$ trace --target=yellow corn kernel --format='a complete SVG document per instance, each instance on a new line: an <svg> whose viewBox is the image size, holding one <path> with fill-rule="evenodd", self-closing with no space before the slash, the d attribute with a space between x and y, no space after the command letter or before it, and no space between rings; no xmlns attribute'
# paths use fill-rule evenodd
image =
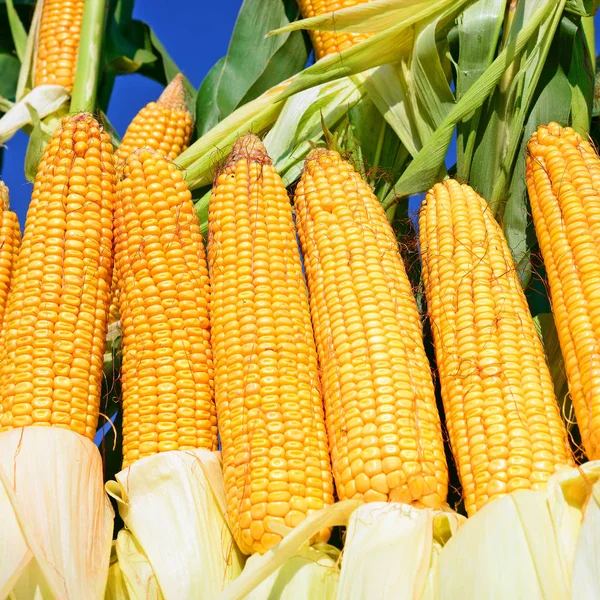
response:
<svg viewBox="0 0 600 600"><path fill-rule="evenodd" d="M204 448L214 451L217 447L216 412L213 399L213 371L208 310L210 292L207 266L202 239L191 195L180 171L169 161L151 150L138 150L127 157L122 176L118 184L115 212L115 262L120 292L119 299L123 337L121 377L123 409L123 443L124 467L138 459L164 451Z"/></svg>
<svg viewBox="0 0 600 600"><path fill-rule="evenodd" d="M151 102L138 113L129 126L116 153L116 159L118 164L126 159L129 154L137 149L152 148L168 158L173 160L186 149L191 139L193 127L193 119L187 107L182 75L178 74L173 79L156 102ZM111 302L109 312L109 324L119 321L119 294L116 271L113 275Z"/></svg>
<svg viewBox="0 0 600 600"><path fill-rule="evenodd" d="M60 85L71 91L73 87L77 64L77 59L83 12L84 0L43 0L43 5L37 49L37 57L35 69L35 85L51 84Z"/></svg>
<svg viewBox="0 0 600 600"><path fill-rule="evenodd" d="M315 56L317 60L325 56L339 52L352 46L368 38L370 34L360 33L341 32L329 31L309 31L315 52ZM317 16L371 1L372 0L297 0L299 6L304 19Z"/></svg>
<svg viewBox="0 0 600 600"><path fill-rule="evenodd" d="M553 311L566 370L570 393L584 449L590 461L600 458L600 160L591 145L570 128L563 128L554 122L546 126L540 126L529 141L527 160L527 183L534 223L548 278Z"/></svg>
<svg viewBox="0 0 600 600"><path fill-rule="evenodd" d="M39 164L8 301L5 338L6 354L0 393L3 409L0 419L0 430L32 425L51 425L68 428L90 438L94 437L98 420L103 362L112 266L112 237L115 176L113 151L109 136L90 114L81 113L64 118L50 140Z"/></svg>
<svg viewBox="0 0 600 600"><path fill-rule="evenodd" d="M212 287L211 306L211 333L215 362L215 393L223 455L225 485L234 537L243 553L264 552L282 540L274 525L296 526L309 514L333 502L333 485L317 366L317 357L310 319L308 300L287 192L262 143L255 135L248 134L236 142L227 162L215 181L209 209L209 236L208 253ZM318 539L325 541L330 533L324 530Z"/></svg>
<svg viewBox="0 0 600 600"><path fill-rule="evenodd" d="M11 288L15 265L21 240L21 234L20 227L17 215L10 209L8 188L4 183L0 181L0 198L2 209L0 215L0 322L1 326L0 333L0 349L3 345L2 341L4 333L7 302L10 289Z"/></svg>
<svg viewBox="0 0 600 600"><path fill-rule="evenodd" d="M117 163L125 160L130 153L137 149L150 148L159 152L166 157L173 160L186 149L191 139L193 128L193 119L187 107L182 75L178 74L165 89L157 101L150 103L140 110L130 124L116 153Z"/></svg>
<svg viewBox="0 0 600 600"><path fill-rule="evenodd" d="M542 489L553 472L564 465L572 465L573 461L565 427L561 419L542 345L536 330L503 233L491 214L485 201L468 186L449 179L431 189L421 210L419 223L423 278L434 340L447 428L462 487L467 513L471 515L491 500L517 489Z"/></svg>
<svg viewBox="0 0 600 600"><path fill-rule="evenodd" d="M423 344L420 318L394 233L379 202L366 182L337 152L318 149L309 155L295 193L297 223L310 295L310 306L322 376L327 428L337 492L340 499L362 499L366 501L396 501L439 507L446 500L448 475L440 423L430 368Z"/></svg>

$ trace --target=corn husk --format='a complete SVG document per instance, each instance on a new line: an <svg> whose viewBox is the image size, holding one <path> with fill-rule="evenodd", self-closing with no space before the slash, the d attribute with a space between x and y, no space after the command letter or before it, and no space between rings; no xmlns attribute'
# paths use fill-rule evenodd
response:
<svg viewBox="0 0 600 600"><path fill-rule="evenodd" d="M545 599L570 599L572 569L584 508L591 489L590 483L597 481L600 471L600 460L574 468L564 467L551 478L545 491L520 490L499 498L486 505L467 521L446 544L439 556L439 584L437 588L439 600L480 600L503 600L508 598Z"/></svg>
<svg viewBox="0 0 600 600"><path fill-rule="evenodd" d="M594 482L594 477L590 477L588 482L592 492L585 505L584 517L582 522L575 552L572 575L571 598L579 600L595 600L600 598L600 481Z"/></svg>
<svg viewBox="0 0 600 600"><path fill-rule="evenodd" d="M0 512L2 519L0 530L0 598L26 599L30 598L59 599L75 598L98 599L103 597L108 573L114 517L113 511L103 489L103 476L101 456L92 441L69 430L55 428L27 427L4 432L0 436Z"/></svg>
<svg viewBox="0 0 600 600"><path fill-rule="evenodd" d="M262 555L254 555L239 578L226 588L218 600L243 600L258 589L266 589L261 587L275 572L286 573L293 572L303 551L309 548L311 540L321 531L335 526L346 525L352 512L362 504L358 500L345 500L334 504L313 513L293 529L283 526L272 525L283 538L281 542ZM307 596L292 595L296 589L294 585L298 585L298 594L312 584L317 586L318 582L300 582L296 581L289 590L278 588L278 594L286 593L285 598L303 598ZM328 553L328 546L322 551L316 545L313 550L320 555L320 561L326 561L325 557ZM275 594L264 597L270 600L276 600L282 596ZM310 574L322 580L321 574L316 570L312 570ZM311 598L329 598L315 592ZM334 583L330 582L324 584L327 590ZM262 599L263 596L257 596L255 600Z"/></svg>
<svg viewBox="0 0 600 600"><path fill-rule="evenodd" d="M339 571L338 562L340 553L338 549L332 546L324 544L316 546L302 548L280 567L249 593L245 596L245 600L293 600L315 598L326 600L336 598L339 579ZM245 570L252 570L255 563L260 562L260 555L254 555L248 559Z"/></svg>
<svg viewBox="0 0 600 600"><path fill-rule="evenodd" d="M397 502L386 503L377 502L364 505L354 511L349 520L343 557L338 597L347 600L361 600L375 597L379 600L415 600L435 597L437 559L441 549L466 519L457 513L426 508L417 508Z"/></svg>
<svg viewBox="0 0 600 600"><path fill-rule="evenodd" d="M116 481L107 482L106 489L118 502L119 512L128 531L119 533L116 546L120 566L129 593L133 599L140 588L145 590L143 598L163 598L167 600L179 600L185 598L215 599L223 588L241 572L245 560L233 540L227 519L226 502L220 459L218 454L203 450L165 452L141 459L116 475Z"/></svg>
<svg viewBox="0 0 600 600"><path fill-rule="evenodd" d="M105 600L130 600L130 598L118 558L116 548L116 542L113 542L112 548L105 596Z"/></svg>

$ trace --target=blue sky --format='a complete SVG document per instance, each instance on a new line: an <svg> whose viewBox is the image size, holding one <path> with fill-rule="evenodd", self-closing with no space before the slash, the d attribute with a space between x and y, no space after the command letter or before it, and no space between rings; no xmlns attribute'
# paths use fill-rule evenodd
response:
<svg viewBox="0 0 600 600"><path fill-rule="evenodd" d="M134 17L145 21L150 24L175 61L196 88L214 63L226 53L231 34L242 0L220 0L215 3L205 3L201 0L179 0L171 7L166 8L165 0L137 0L135 4ZM162 88L159 84L138 75L127 75L117 79L108 112L109 119L122 136L130 121L141 107L159 96ZM20 131L16 136L7 142L1 176L11 191L11 205L18 215L23 226L32 188L23 175L23 166L28 137ZM600 17L596 17L596 46L600 50ZM449 157L456 153L453 145L449 151ZM450 159L449 166L455 161Z"/></svg>

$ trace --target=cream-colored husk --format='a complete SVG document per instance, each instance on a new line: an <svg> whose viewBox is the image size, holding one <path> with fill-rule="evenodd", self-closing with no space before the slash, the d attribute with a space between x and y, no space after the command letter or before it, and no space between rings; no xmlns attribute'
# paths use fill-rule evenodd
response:
<svg viewBox="0 0 600 600"><path fill-rule="evenodd" d="M228 522L220 454L199 449L198 450L165 452L139 460L116 475L116 480L106 483L107 492L118 501L119 512L128 530L119 532L115 550L118 557L118 570L113 563L110 584L112 598L119 600L143 598L174 600L197 598L212 600L241 572L245 560L233 540ZM123 593L120 581L122 576L128 595Z"/></svg>
<svg viewBox="0 0 600 600"><path fill-rule="evenodd" d="M466 521L440 552L438 574L439 582L437 599L442 600L481 600L503 600L509 598L521 598L529 600L598 598L592 591L600 589L598 572L590 571L589 567L598 563L598 558L589 555L598 544L598 509L590 498L590 493L600 474L600 461L593 461L574 468L565 467L552 476L545 491L520 490L491 502ZM583 587L590 595L574 593Z"/></svg>
<svg viewBox="0 0 600 600"><path fill-rule="evenodd" d="M0 598L61 600L85 598L91 600L103 598L108 574L114 519L114 513L103 488L103 473L100 453L92 441L72 431L51 427L26 427L0 433Z"/></svg>

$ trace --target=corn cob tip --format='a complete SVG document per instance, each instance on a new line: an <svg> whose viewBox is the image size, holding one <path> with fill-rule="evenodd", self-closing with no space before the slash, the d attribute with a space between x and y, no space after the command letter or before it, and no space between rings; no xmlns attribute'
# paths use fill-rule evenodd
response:
<svg viewBox="0 0 600 600"><path fill-rule="evenodd" d="M9 210L10 208L9 195L9 190L5 183L1 181L0 182L0 199L2 202L2 206L4 210Z"/></svg>
<svg viewBox="0 0 600 600"><path fill-rule="evenodd" d="M318 161L325 156L329 156L333 158L342 159L338 152L325 148L319 147L321 148L315 148L310 151L305 160L305 169L309 163L313 161Z"/></svg>
<svg viewBox="0 0 600 600"><path fill-rule="evenodd" d="M226 167L236 162L242 158L252 161L270 165L272 162L264 145L258 136L252 133L247 133L238 139L234 144L224 167Z"/></svg>
<svg viewBox="0 0 600 600"><path fill-rule="evenodd" d="M175 111L182 111L189 112L186 100L186 94L184 84L183 75L179 72L171 81L164 90L158 99L157 104L162 107Z"/></svg>

